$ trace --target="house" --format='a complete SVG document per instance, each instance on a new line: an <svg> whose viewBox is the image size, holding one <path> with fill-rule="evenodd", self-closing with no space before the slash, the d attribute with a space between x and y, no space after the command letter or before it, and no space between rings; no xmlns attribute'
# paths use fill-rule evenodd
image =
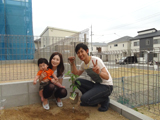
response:
<svg viewBox="0 0 160 120"><path fill-rule="evenodd" d="M96 42L92 42L92 46L91 43L88 44L88 46L90 54L96 55L97 56L103 60L105 61L107 59L107 55L103 55L106 54L102 52L107 51L107 44L103 42L104 43ZM91 48L92 47L92 50Z"/></svg>
<svg viewBox="0 0 160 120"><path fill-rule="evenodd" d="M41 45L41 39L40 38L35 40L34 41L35 48L37 51L37 48L38 50Z"/></svg>
<svg viewBox="0 0 160 120"><path fill-rule="evenodd" d="M76 44L80 42L87 42L88 40L88 33L89 29L85 29L85 30L79 32L75 31L68 30L52 27L46 27L46 28L42 33L40 36L40 38L34 41L36 48L38 49L35 54L35 59L37 59L41 56L42 57L49 58L51 54L55 51L62 53L64 60L63 62L66 63L68 63L68 61L67 57L69 56L73 56L75 52L74 51Z"/></svg>
<svg viewBox="0 0 160 120"><path fill-rule="evenodd" d="M80 37L79 36L79 32L75 31L68 30L59 28L51 27L47 26L43 32L42 32L40 36L41 38L41 48L43 48L52 44L56 42L61 41L61 40L69 37L70 36Z"/></svg>
<svg viewBox="0 0 160 120"><path fill-rule="evenodd" d="M132 49L137 49L137 52L140 53L136 55L139 57L144 58L144 60L147 62L149 62L153 60L158 61L160 57L159 56L159 48L157 47L160 47L160 31L159 31L154 28L150 28L152 29L148 29L136 32L139 34L137 36L131 39L131 49L134 50ZM135 52L134 54L136 54Z"/></svg>
<svg viewBox="0 0 160 120"><path fill-rule="evenodd" d="M123 57L125 57L130 54L130 39L133 38L129 36L126 36L122 37L113 41L108 43L107 45L108 49L107 53L108 55L108 60L111 61L118 60L122 58Z"/></svg>

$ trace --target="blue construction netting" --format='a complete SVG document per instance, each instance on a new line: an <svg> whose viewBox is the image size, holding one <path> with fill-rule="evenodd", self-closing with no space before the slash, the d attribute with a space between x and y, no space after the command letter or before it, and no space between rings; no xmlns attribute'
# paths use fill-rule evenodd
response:
<svg viewBox="0 0 160 120"><path fill-rule="evenodd" d="M14 60L33 59L34 57L34 53L35 49L34 42L32 24L32 1L30 0L0 0L0 43L0 60Z"/></svg>

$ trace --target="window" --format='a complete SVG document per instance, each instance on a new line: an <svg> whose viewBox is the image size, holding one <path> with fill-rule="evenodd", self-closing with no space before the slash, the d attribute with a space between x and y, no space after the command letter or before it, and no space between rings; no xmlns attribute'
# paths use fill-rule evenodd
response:
<svg viewBox="0 0 160 120"><path fill-rule="evenodd" d="M160 44L160 39L154 39L153 42L153 44Z"/></svg>
<svg viewBox="0 0 160 120"><path fill-rule="evenodd" d="M70 50L64 50L64 53L70 53Z"/></svg>
<svg viewBox="0 0 160 120"><path fill-rule="evenodd" d="M154 57L157 57L157 53L154 53Z"/></svg>
<svg viewBox="0 0 160 120"><path fill-rule="evenodd" d="M117 47L118 45L119 44L114 44L114 47Z"/></svg>
<svg viewBox="0 0 160 120"><path fill-rule="evenodd" d="M158 40L156 38L154 41L153 39L153 44L158 44Z"/></svg>
<svg viewBox="0 0 160 120"><path fill-rule="evenodd" d="M148 38L146 41L146 45L150 45L150 40Z"/></svg>
<svg viewBox="0 0 160 120"><path fill-rule="evenodd" d="M139 46L139 41L135 42L134 41L134 46Z"/></svg>

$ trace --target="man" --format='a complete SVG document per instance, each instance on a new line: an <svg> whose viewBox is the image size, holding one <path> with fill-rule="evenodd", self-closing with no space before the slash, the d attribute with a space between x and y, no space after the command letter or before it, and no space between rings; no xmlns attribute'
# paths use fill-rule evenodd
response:
<svg viewBox="0 0 160 120"><path fill-rule="evenodd" d="M81 101L80 105L83 106L96 106L99 104L102 106L97 110L102 111L106 111L108 110L109 102L109 96L111 93L113 89L113 85L112 78L109 72L103 62L99 57L94 56L90 56L88 55L89 51L88 46L82 43L80 43L75 47L75 51L80 60L82 60L82 62L78 71L74 63L75 57L69 57L68 59L71 65L72 69L72 73L76 75L81 75L85 70L90 77L91 77L92 81L91 81L84 79L79 78L76 80L79 80L81 84L78 89L82 92ZM76 81L75 82L76 84Z"/></svg>

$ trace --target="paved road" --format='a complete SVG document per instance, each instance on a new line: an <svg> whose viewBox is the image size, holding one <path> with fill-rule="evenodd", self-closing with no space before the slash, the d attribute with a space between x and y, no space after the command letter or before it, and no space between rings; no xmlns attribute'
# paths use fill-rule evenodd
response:
<svg viewBox="0 0 160 120"><path fill-rule="evenodd" d="M109 68L115 68L124 67L128 68L135 67L139 69L145 69L154 70L154 66L153 65L141 64L130 64L122 65L111 63L106 63L105 65ZM160 66L157 66L157 70L160 70Z"/></svg>

